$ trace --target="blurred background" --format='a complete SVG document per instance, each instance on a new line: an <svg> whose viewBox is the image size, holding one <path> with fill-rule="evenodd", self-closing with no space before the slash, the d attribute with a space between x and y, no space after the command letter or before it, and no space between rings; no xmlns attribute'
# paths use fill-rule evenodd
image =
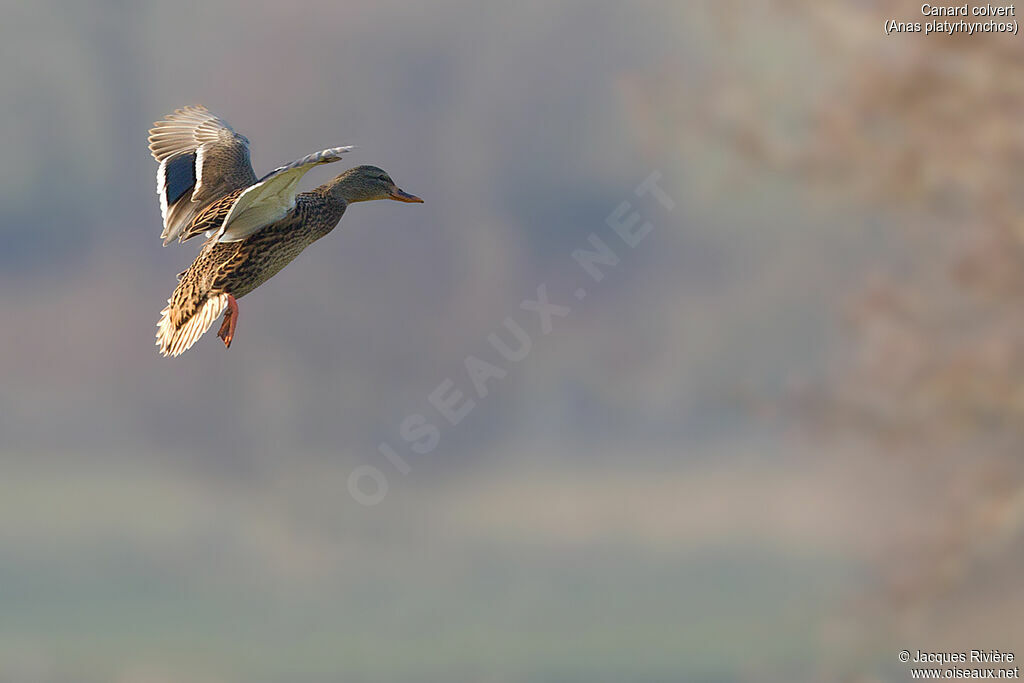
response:
<svg viewBox="0 0 1024 683"><path fill-rule="evenodd" d="M376 682L906 681L899 649L1023 651L1024 479L1019 455L1024 434L1024 206L1016 185L1024 170L1024 57L1014 37L884 36L882 20L918 21L918 7L905 2L530 2L508 3L297 0L289 3L2 0L0 96L0 583L0 679L3 683ZM161 359L152 343L159 311L199 245L159 247L160 219L145 131L168 111L202 102L251 139L256 174L328 145L358 144L349 164L375 163L427 203L354 206L339 229L242 302L238 337L229 353L211 333L181 359ZM571 256L596 234L621 258L596 284ZM523 361L505 362L486 341L511 317L533 342ZM446 422L427 397L445 380L477 403L457 426ZM625 246L606 221L624 201L654 227L634 249ZM417 413L440 430L436 448L418 454L400 437L401 422ZM543 335L540 315L520 307L539 287L571 311ZM372 466L385 483L370 506L352 496L352 475ZM463 363L476 355L503 371L479 397ZM633 190L655 170L674 208ZM326 166L304 180L312 188L341 169Z"/></svg>

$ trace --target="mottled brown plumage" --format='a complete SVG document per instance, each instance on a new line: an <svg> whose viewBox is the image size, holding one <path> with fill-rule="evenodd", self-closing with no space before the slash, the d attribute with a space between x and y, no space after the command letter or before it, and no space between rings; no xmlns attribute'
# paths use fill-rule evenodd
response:
<svg viewBox="0 0 1024 683"><path fill-rule="evenodd" d="M305 248L334 229L350 203L380 199L414 202L423 201L399 189L385 172L374 166L361 166L349 170L310 192L295 194L294 189L299 178L313 165L335 161L349 148L331 148L283 166L249 186L230 188L219 196L199 202L189 199L189 174L178 169L168 177L163 160L158 175L158 192L167 192L161 196L162 207L176 209L185 201L187 208L175 214L189 216L187 221L173 225L170 237L183 240L203 232L209 237L191 267L182 274L158 325L157 344L162 355L178 356L193 345L220 315L227 310L219 335L230 348L238 318L236 300L256 289L299 255ZM202 173L204 184L231 186L212 176L215 164L206 166ZM201 109L221 125L227 124ZM151 151L158 157L151 138ZM168 228L165 211L165 234Z"/></svg>
<svg viewBox="0 0 1024 683"><path fill-rule="evenodd" d="M194 218L183 228L179 240L184 241L197 235L219 228L235 203L246 188L237 188L217 199L196 214Z"/></svg>

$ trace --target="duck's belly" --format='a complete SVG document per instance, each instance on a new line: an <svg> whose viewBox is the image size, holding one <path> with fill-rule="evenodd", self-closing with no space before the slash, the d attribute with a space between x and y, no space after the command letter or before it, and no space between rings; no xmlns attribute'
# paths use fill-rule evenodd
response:
<svg viewBox="0 0 1024 683"><path fill-rule="evenodd" d="M252 291L275 275L296 258L306 247L309 243L304 240L274 243L251 251L239 266L238 273L228 291L238 299Z"/></svg>
<svg viewBox="0 0 1024 683"><path fill-rule="evenodd" d="M241 242L235 243L215 243L207 247L192 267L210 274L204 279L205 291L229 293L238 298L251 292L276 274L297 257L316 237L309 231L288 230L283 226L272 226Z"/></svg>

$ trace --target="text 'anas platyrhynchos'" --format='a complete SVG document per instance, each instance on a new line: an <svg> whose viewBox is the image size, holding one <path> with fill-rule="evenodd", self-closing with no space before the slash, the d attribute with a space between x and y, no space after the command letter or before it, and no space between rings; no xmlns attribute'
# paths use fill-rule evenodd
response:
<svg viewBox="0 0 1024 683"><path fill-rule="evenodd" d="M339 161L352 147L329 148L294 161L257 180L250 162L249 141L203 106L184 107L155 123L149 134L149 149L158 163L157 188L163 221L164 246L176 239L182 242L203 232L208 238L191 267L182 273L159 322L155 341L163 356L177 356L191 347L223 312L225 318L217 336L230 348L238 318L237 299L254 290L298 256L306 247L335 228L350 203L382 199L420 203L420 198L402 191L382 169L372 166L357 166L309 192L296 193L298 181L315 165Z"/></svg>

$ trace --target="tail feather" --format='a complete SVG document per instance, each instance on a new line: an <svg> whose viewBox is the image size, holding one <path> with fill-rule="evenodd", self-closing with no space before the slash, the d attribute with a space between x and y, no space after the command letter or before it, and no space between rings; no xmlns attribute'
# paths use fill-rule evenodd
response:
<svg viewBox="0 0 1024 683"><path fill-rule="evenodd" d="M215 294L208 297L200 307L186 320L177 325L174 323L173 298L168 301L168 306L163 309L156 336L156 343L162 356L178 356L190 348L210 327L213 323L224 311L228 304L228 294Z"/></svg>

